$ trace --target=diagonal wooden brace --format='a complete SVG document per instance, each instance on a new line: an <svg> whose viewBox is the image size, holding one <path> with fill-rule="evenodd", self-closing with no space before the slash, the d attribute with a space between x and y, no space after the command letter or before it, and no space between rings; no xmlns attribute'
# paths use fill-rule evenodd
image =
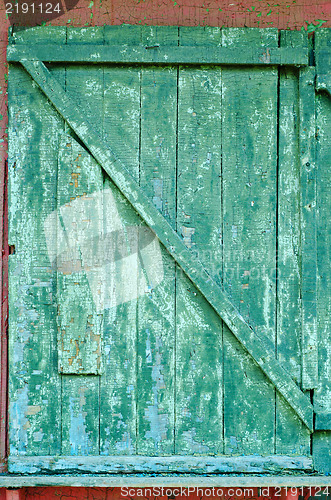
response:
<svg viewBox="0 0 331 500"><path fill-rule="evenodd" d="M147 224L154 232L170 254L228 327L268 378L309 429L313 432L313 407L307 398L275 357L272 344L266 337L255 332L247 323L227 297L220 287L216 284L200 262L192 254L187 248L180 237L171 227L163 216L148 198L120 161L115 156L106 142L93 130L93 126L86 120L84 112L79 110L79 106L68 94L51 74L43 63L36 58L32 52L19 61L62 116L85 145L92 155Z"/></svg>

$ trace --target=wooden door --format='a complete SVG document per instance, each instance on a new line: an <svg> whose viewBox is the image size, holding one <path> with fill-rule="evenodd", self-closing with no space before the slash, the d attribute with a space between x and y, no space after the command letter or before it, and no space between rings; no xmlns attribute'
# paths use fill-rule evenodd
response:
<svg viewBox="0 0 331 500"><path fill-rule="evenodd" d="M317 327L317 270L316 165L323 169L325 144L322 138L316 154L315 97L315 66L309 65L307 36L301 32L249 29L108 26L84 29L45 27L14 32L7 52L10 63L10 243L16 251L10 258L10 472L80 472L312 473L311 438L316 390L319 400L319 446L326 446L329 428L323 375L324 353L318 361L318 346L324 341ZM326 130L324 94L319 108L322 137Z"/></svg>

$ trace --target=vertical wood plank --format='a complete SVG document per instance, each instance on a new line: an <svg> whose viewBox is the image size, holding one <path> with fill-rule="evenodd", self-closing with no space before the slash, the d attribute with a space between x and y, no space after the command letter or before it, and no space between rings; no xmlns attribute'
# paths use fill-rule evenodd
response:
<svg viewBox="0 0 331 500"><path fill-rule="evenodd" d="M301 279L300 256L300 190L299 131L299 87L298 83L299 71L291 68L282 68L279 74L279 141L278 154L279 158L278 173L278 209L277 274L277 357L296 382L300 385L301 381L301 330L302 326L301 315ZM310 454L310 433L281 396L277 393L276 402L276 452L282 454ZM280 36L280 47L307 47L307 33L295 31L281 31Z"/></svg>
<svg viewBox="0 0 331 500"><path fill-rule="evenodd" d="M223 68L222 75L223 106L222 111L223 124L222 155L223 183L222 187L223 223L223 254L224 270L223 279L224 289L241 314L256 331L263 331L273 348L275 340L275 317L276 297L275 280L276 258L276 225L277 125L277 68ZM228 329L224 326L224 426L226 454L249 453L274 453L275 389L249 357ZM251 32L243 29L226 29L222 30L222 46L240 48L261 42L269 47L278 46L278 30L255 30Z"/></svg>
<svg viewBox="0 0 331 500"><path fill-rule="evenodd" d="M98 376L86 375L79 376L73 375L62 375L62 453L75 454L82 454L86 453L99 454L99 387L100 381ZM92 119L95 127L100 131L102 127L103 93L103 68L90 65L71 65L66 68L66 91L75 97L76 101L82 106L87 116ZM72 159L68 166L72 179L73 186L66 185L75 192L74 197L102 189L103 177L100 168L72 139L71 143L72 151ZM91 345L95 358L93 364L100 370L97 360L101 353L101 339L100 329L101 317L96 313L95 306L91 300L91 291L86 274L82 273L78 282L84 279L84 296L79 296L79 301L84 302L84 308L90 312L86 328L91 340ZM103 28L78 29L74 28L67 28L67 44L74 43L88 43L103 44ZM86 216L82 214L82 223L85 224ZM96 336L92 338L96 324ZM83 160L81 166L79 159ZM100 221L95 221L98 226ZM64 169L64 161L61 165ZM60 199L57 205L61 205ZM92 214L88 218L93 219ZM86 335L83 330L82 335Z"/></svg>
<svg viewBox="0 0 331 500"><path fill-rule="evenodd" d="M99 257L103 226L103 209L102 198L103 176L100 167L91 156L68 135L64 135L60 144L57 183L57 211L49 216L49 224L55 226L56 249L57 277L58 331L59 372L66 374L99 374L102 369L102 310L97 299L103 288L99 274L95 266L95 258ZM54 237L50 236L49 251L53 252L52 246Z"/></svg>
<svg viewBox="0 0 331 500"><path fill-rule="evenodd" d="M115 303L106 309L104 329L105 370L101 380L100 429L101 454L131 455L136 453L137 445L136 433L137 422L137 288L138 253L134 247L137 240L130 246L129 228L138 228L140 219L107 176L104 183L104 189L110 189L115 200L117 212L122 224L120 236L127 245L130 256L129 262L125 259L114 261L112 274L123 276L120 284L117 279L117 286L130 287L131 300L118 300L115 296ZM104 137L117 157L137 180L139 176L140 98L140 69L136 67L115 66L105 66L104 71L104 109L103 113ZM133 45L141 42L141 28L136 26L105 26L105 44ZM112 222L105 218L105 231L109 231Z"/></svg>
<svg viewBox="0 0 331 500"><path fill-rule="evenodd" d="M151 283L149 292L138 298L138 351L137 408L138 454L151 455L171 454L174 450L174 395L175 373L174 359L175 347L175 264L168 252L162 249L160 263L156 254L150 265L160 267L161 274L159 283L155 284ZM141 68L141 129L140 152L140 185L156 206L174 228L176 220L176 154L177 116L177 68L155 67ZM178 47L178 27L142 27L142 44L149 46L166 44ZM145 274L149 274L150 269L145 269Z"/></svg>
<svg viewBox="0 0 331 500"><path fill-rule="evenodd" d="M330 53L331 43L330 28L323 28L318 30L314 34L314 54L316 70L316 83L315 88L319 90L324 90L331 96L331 58Z"/></svg>
<svg viewBox="0 0 331 500"><path fill-rule="evenodd" d="M183 237L185 243L199 258L216 280L220 281L219 272L221 261L220 230L221 226L221 192L220 187L221 165L221 147L220 143L221 123L221 69L190 68L180 67L179 72L178 104L177 232ZM201 296L187 277L178 272L176 283L176 418L175 427L176 453L189 454L206 454L223 453L222 425L223 417L222 369L222 322ZM188 28L180 28L180 45L211 46L220 45L220 28L195 28L194 33Z"/></svg>
<svg viewBox="0 0 331 500"><path fill-rule="evenodd" d="M302 296L302 389L314 389L317 384L318 371L316 295L317 268L316 257L317 253L316 240L316 169L315 160L316 140L315 135L316 131L315 124L315 67L309 67L300 69L299 85L300 119L300 158L301 176L300 180L301 192L301 248Z"/></svg>
<svg viewBox="0 0 331 500"><path fill-rule="evenodd" d="M1 170L0 186L1 190L0 201L1 199L1 212L0 239L2 246L2 256L0 265L1 281L0 301L1 305L1 322L0 345L0 472L4 472L6 468L5 460L7 456L8 438L8 384L8 259L9 255L8 236L8 161L5 161L3 168Z"/></svg>
<svg viewBox="0 0 331 500"><path fill-rule="evenodd" d="M51 105L22 68L14 65L10 67L9 98L10 111L9 124L9 244L15 246L15 253L9 257L9 301L9 382L10 404L9 412L10 428L9 438L11 455L38 455L59 454L61 450L61 384L57 369L56 280L56 272L50 262L47 250L43 221L56 207L56 180L58 143L64 127L63 121ZM15 43L44 43L48 41L64 43L66 38L65 28L50 28L45 32L38 28L31 28L15 34ZM59 68L52 70L61 81L63 70Z"/></svg>
<svg viewBox="0 0 331 500"><path fill-rule="evenodd" d="M63 376L63 394L62 399L63 403L62 432L62 448L61 453L64 455L83 456L99 454L99 424L98 420L99 398L99 393L95 389L97 377L79 375L75 377L80 380L73 380L75 376Z"/></svg>
<svg viewBox="0 0 331 500"><path fill-rule="evenodd" d="M330 356L331 334L330 320L331 314L331 274L330 270L331 252L331 232L330 225L331 201L331 180L330 173L331 155L330 133L331 129L331 101L330 96L323 92L318 92L316 96L316 131L317 137L316 156L317 194L318 210L316 215L317 235L317 302L318 334L318 381L313 398L316 415L316 429L324 429L326 432L315 432L313 439L313 452L314 462L320 471L325 474L331 474L331 459L330 455L331 443L330 415L331 411L331 379ZM323 30L315 34L315 53L328 45L330 48L330 30Z"/></svg>
<svg viewBox="0 0 331 500"><path fill-rule="evenodd" d="M59 356L63 356L59 364L62 372L62 455L86 455L99 453L99 378L87 374L100 373L102 350L102 314L98 302L98 296L102 290L102 284L93 279L93 272L95 268L94 258L99 255L98 243L102 237L103 210L102 197L103 176L100 167L90 155L69 135L64 134L60 145L59 152L57 196L57 245L57 288L59 323ZM75 328L67 328L73 324Z"/></svg>
<svg viewBox="0 0 331 500"><path fill-rule="evenodd" d="M320 474L331 475L331 431L316 431L313 436L313 457L314 469L317 470Z"/></svg>

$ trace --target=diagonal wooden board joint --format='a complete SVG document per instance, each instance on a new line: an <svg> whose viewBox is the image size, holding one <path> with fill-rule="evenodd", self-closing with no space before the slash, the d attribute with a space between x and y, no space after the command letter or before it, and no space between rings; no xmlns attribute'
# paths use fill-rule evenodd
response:
<svg viewBox="0 0 331 500"><path fill-rule="evenodd" d="M220 287L216 284L200 262L195 258L179 236L141 189L139 185L112 152L109 147L95 131L75 102L51 74L43 63L31 53L28 58L20 61L23 66L65 120L82 141L95 159L105 171L129 202L155 234L177 263L219 316L227 325L237 339L241 343L264 373L308 428L313 433L313 407L307 398L275 357L272 345L268 338L257 333L248 325Z"/></svg>

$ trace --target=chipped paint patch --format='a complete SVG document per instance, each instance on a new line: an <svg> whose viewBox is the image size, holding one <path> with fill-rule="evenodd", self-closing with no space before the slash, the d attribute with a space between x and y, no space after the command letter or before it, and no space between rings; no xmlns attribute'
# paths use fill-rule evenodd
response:
<svg viewBox="0 0 331 500"><path fill-rule="evenodd" d="M15 395L10 403L10 430L11 454L13 455L20 454L24 454L28 452L28 438L27 429L30 427L29 422L26 416L26 412L29 405L29 399L28 395L29 393L27 384L22 388L17 390Z"/></svg>
<svg viewBox="0 0 331 500"><path fill-rule="evenodd" d="M152 404L145 409L145 418L149 423L149 430L145 432L145 439L153 439L155 450L158 450L163 440L167 439L169 424L169 415L165 413L164 414L160 413L159 405L160 403L160 396L166 387L163 375L164 368L162 362L162 339L158 336L155 340L155 345L154 360L152 356L149 337L148 335L146 345L146 353L148 353L149 359L149 363L153 363L152 370L152 378L153 384L151 389L153 397Z"/></svg>
<svg viewBox="0 0 331 500"><path fill-rule="evenodd" d="M194 228L183 226L181 228L182 235L183 237L184 243L188 248L192 248L193 244L192 239L192 237L195 232L195 228Z"/></svg>

